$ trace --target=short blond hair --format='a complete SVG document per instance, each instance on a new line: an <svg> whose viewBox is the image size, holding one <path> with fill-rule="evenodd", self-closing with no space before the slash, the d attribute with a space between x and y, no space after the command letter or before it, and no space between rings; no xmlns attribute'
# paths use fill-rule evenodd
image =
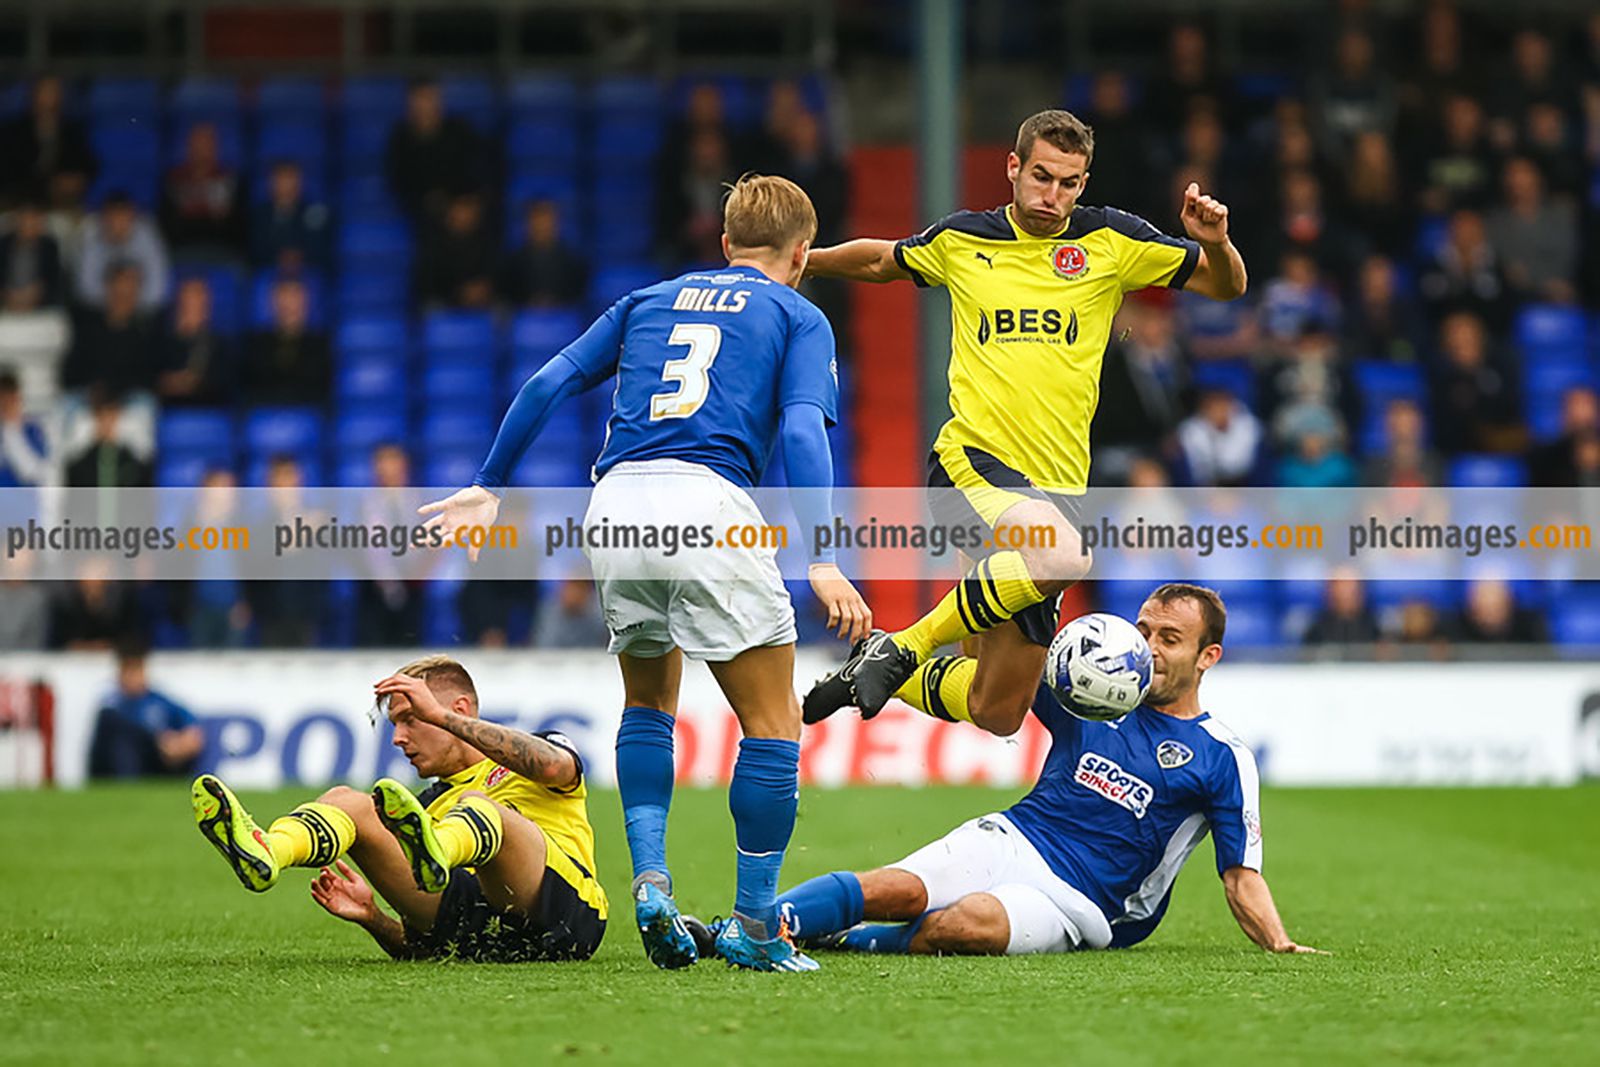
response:
<svg viewBox="0 0 1600 1067"><path fill-rule="evenodd" d="M724 203L724 229L731 247L744 250L765 249L782 250L794 244L813 240L817 232L817 219L814 207L807 193L793 182L783 177L747 174L730 187Z"/></svg>
<svg viewBox="0 0 1600 1067"><path fill-rule="evenodd" d="M442 653L419 658L399 668L397 673L422 680L437 694L441 692L454 692L468 695L475 710L478 706L478 699L474 683L465 668L456 660Z"/></svg>

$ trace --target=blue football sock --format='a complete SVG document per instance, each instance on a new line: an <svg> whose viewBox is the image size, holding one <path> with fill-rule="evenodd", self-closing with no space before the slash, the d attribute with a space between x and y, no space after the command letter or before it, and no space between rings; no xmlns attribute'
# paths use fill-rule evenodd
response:
<svg viewBox="0 0 1600 1067"><path fill-rule="evenodd" d="M616 775L625 817L626 834L633 862L634 878L649 872L658 872L667 878L666 891L671 892L665 852L667 821L674 783L673 716L657 709L634 706L624 710L616 742Z"/></svg>
<svg viewBox="0 0 1600 1067"><path fill-rule="evenodd" d="M861 926L848 932L843 939L841 948L861 952L889 954L909 954L910 944L926 918L925 914L912 922L901 924L877 924Z"/></svg>
<svg viewBox="0 0 1600 1067"><path fill-rule="evenodd" d="M729 804L735 823L737 847L737 884L734 911L743 919L752 936L764 940L777 934L776 892L783 858L794 828L798 795L799 742L766 738L746 738L741 741L729 791Z"/></svg>
<svg viewBox="0 0 1600 1067"><path fill-rule="evenodd" d="M809 880L784 893L777 902L778 911L788 924L790 933L797 937L814 937L847 929L862 921L864 914L864 895L858 876L849 872L835 872Z"/></svg>

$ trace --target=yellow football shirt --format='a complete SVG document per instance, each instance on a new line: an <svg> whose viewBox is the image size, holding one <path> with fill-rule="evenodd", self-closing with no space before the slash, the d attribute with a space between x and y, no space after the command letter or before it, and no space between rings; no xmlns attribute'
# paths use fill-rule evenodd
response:
<svg viewBox="0 0 1600 1067"><path fill-rule="evenodd" d="M1076 493L1086 489L1090 462L1089 429L1098 401L1100 372L1114 317L1125 293L1157 284L1180 290L1198 265L1199 245L1190 240L1168 237L1140 217L1112 208L1078 205L1061 233L1041 239L1016 227L1008 207L982 212L959 212L894 246L895 258L919 286L943 285L951 292L953 349L948 373L952 417L939 432L938 445L980 448L1049 491Z"/></svg>
<svg viewBox="0 0 1600 1067"><path fill-rule="evenodd" d="M594 835L587 816L587 784L581 773L577 785L562 791L529 779L486 759L441 780L422 796L429 814L438 819L454 807L464 792L475 789L537 824L552 847L547 849L547 867L574 887L583 900L598 911L603 919L607 914L607 900L595 874ZM545 733L537 735L577 755L571 743L560 734Z"/></svg>

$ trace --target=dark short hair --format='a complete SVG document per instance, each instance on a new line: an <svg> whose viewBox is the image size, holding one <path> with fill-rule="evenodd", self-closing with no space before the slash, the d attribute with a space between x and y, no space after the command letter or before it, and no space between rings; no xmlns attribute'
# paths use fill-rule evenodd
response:
<svg viewBox="0 0 1600 1067"><path fill-rule="evenodd" d="M149 651L148 645L142 638L135 636L130 636L120 639L115 646L115 657L119 667L132 661L142 661L147 658Z"/></svg>
<svg viewBox="0 0 1600 1067"><path fill-rule="evenodd" d="M1147 599L1165 605L1180 600L1190 600L1196 603L1200 611L1203 625L1199 646L1202 650L1213 644L1222 645L1226 627L1226 607L1221 597L1215 590L1195 584L1179 582L1164 583L1150 593Z"/></svg>
<svg viewBox="0 0 1600 1067"><path fill-rule="evenodd" d="M136 206L132 198L126 190L120 189L113 189L107 193L101 204L102 210L109 210L123 208L134 210Z"/></svg>
<svg viewBox="0 0 1600 1067"><path fill-rule="evenodd" d="M1015 147L1016 155L1025 163L1030 157L1036 140L1042 139L1063 152L1083 155L1087 163L1092 162L1094 151L1093 129L1067 110L1051 109L1036 113L1023 121L1018 131Z"/></svg>
<svg viewBox="0 0 1600 1067"><path fill-rule="evenodd" d="M20 380L15 370L8 366L0 367L0 392L16 392L20 390Z"/></svg>

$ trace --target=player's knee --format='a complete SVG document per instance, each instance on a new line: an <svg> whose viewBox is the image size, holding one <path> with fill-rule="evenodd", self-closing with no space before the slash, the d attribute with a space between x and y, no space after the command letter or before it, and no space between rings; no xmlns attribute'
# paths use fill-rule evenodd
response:
<svg viewBox="0 0 1600 1067"><path fill-rule="evenodd" d="M968 955L1003 954L1008 947L1010 930L1008 916L999 901L987 894L973 894L958 901L955 905L929 916L920 932L930 951Z"/></svg>
<svg viewBox="0 0 1600 1067"><path fill-rule="evenodd" d="M926 887L918 876L897 868L882 868L858 876L863 896L863 904L868 916L885 918L914 917L926 910L928 899Z"/></svg>
<svg viewBox="0 0 1600 1067"><path fill-rule="evenodd" d="M1059 528L1061 534L1052 544L1032 549L1024 553L1025 562L1037 588L1046 595L1053 595L1086 578L1092 568L1092 551L1082 544L1076 532L1066 526Z"/></svg>
<svg viewBox="0 0 1600 1067"><path fill-rule="evenodd" d="M331 805L351 814L371 812L373 803L371 795L345 785L331 787L317 798L319 802Z"/></svg>

